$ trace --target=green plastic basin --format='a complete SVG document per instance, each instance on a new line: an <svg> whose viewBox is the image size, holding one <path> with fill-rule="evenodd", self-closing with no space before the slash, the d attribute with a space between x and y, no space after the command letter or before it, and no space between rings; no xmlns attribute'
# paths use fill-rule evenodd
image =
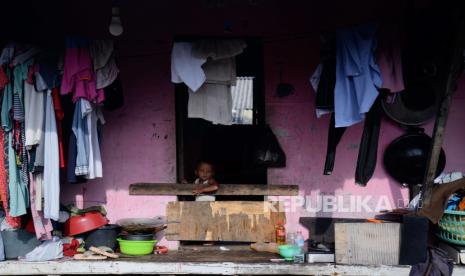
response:
<svg viewBox="0 0 465 276"><path fill-rule="evenodd" d="M153 252L154 246L157 242L157 240L142 241L124 240L120 238L116 239L119 243L121 253L128 255L138 256L151 254Z"/></svg>

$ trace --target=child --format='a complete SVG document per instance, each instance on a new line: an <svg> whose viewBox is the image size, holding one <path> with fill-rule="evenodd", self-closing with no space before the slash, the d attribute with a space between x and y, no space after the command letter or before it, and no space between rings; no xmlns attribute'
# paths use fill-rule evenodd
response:
<svg viewBox="0 0 465 276"><path fill-rule="evenodd" d="M194 182L194 188L192 193L196 196L196 201L215 201L215 195L206 195L203 193L212 193L218 190L218 184L214 178L213 179L214 173L214 169L212 164L207 162L202 161L198 163L195 172L197 178Z"/></svg>

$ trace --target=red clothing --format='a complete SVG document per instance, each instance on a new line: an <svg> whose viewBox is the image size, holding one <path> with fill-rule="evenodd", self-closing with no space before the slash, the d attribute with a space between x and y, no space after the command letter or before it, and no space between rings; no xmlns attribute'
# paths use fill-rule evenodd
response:
<svg viewBox="0 0 465 276"><path fill-rule="evenodd" d="M3 140L4 142L4 133L2 129L0 129L0 199L2 203L3 208L6 214L6 219L9 225L14 228L19 228L21 225L21 217L11 217L9 213L8 202L8 187L7 172L4 161L5 159L5 150Z"/></svg>
<svg viewBox="0 0 465 276"><path fill-rule="evenodd" d="M3 90L8 83L9 81L8 76L7 76L5 71L3 67L4 66L0 66L0 90Z"/></svg>
<svg viewBox="0 0 465 276"><path fill-rule="evenodd" d="M59 89L55 87L52 91L52 98L55 111L56 120L58 136L59 148L59 160L60 168L65 168L66 165L65 162L63 147L63 136L62 125L62 121L64 117L64 112L62 108L61 102L59 94Z"/></svg>

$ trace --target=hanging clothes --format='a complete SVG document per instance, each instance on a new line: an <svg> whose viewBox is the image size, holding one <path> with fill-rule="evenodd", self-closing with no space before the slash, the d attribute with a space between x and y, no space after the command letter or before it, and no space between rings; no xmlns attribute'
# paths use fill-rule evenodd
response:
<svg viewBox="0 0 465 276"><path fill-rule="evenodd" d="M324 175L331 175L334 167L336 152L337 145L338 145L346 129L345 127L341 127L337 128L335 126L335 116L332 112L328 131L327 150L324 168Z"/></svg>
<svg viewBox="0 0 465 276"><path fill-rule="evenodd" d="M195 92L200 88L205 81L206 77L204 72L201 66L206 62L207 58L205 57L195 57L192 53L193 44L185 42L175 42L173 46L171 57L171 81L174 83L185 83L189 89Z"/></svg>
<svg viewBox="0 0 465 276"><path fill-rule="evenodd" d="M4 131L0 129L0 198L2 202L2 207L5 212L5 216L6 220L11 227L15 228L19 228L21 224L21 220L20 217L11 217L9 209L9 200L8 185L9 181L8 176L8 167L5 167L5 159L7 162L7 155L8 147L5 147L5 140ZM5 136L8 137L8 134Z"/></svg>
<svg viewBox="0 0 465 276"><path fill-rule="evenodd" d="M5 132L8 132L12 130L13 126L12 116L11 116L13 104L13 85L11 81L6 85L6 86L3 92L2 106L1 113L1 119L2 127ZM6 74L9 80L10 78L11 80L11 73L9 67L7 67L6 70Z"/></svg>
<svg viewBox="0 0 465 276"><path fill-rule="evenodd" d="M96 78L96 89L102 89L112 84L116 79L118 75L119 70L116 64L115 58L113 53L114 47L112 40L94 40L90 45L90 54L92 58L93 66L95 72Z"/></svg>
<svg viewBox="0 0 465 276"><path fill-rule="evenodd" d="M364 128L360 144L355 175L355 183L361 186L365 186L372 177L376 167L377 159L378 146L379 136L381 125L381 120L383 112L381 106L381 97L378 98L373 105L370 110L367 114L364 124Z"/></svg>
<svg viewBox="0 0 465 276"><path fill-rule="evenodd" d="M15 43L10 42L4 47L0 56L0 65L8 65L8 67L13 59L15 52Z"/></svg>
<svg viewBox="0 0 465 276"><path fill-rule="evenodd" d="M89 150L88 129L87 121L82 111L83 110L82 106L85 99L79 99L76 103L73 117L72 130L73 133L76 138L76 163L74 168L76 176L88 175L89 171L89 161L88 163Z"/></svg>
<svg viewBox="0 0 465 276"><path fill-rule="evenodd" d="M96 90L96 79L92 64L92 61L89 50L89 41L83 39L71 38L66 39L66 47L64 63L63 76L61 86L61 93L64 95L71 93L73 94L73 101L75 102L80 98L84 98L92 102L101 103L104 99L104 94L103 90Z"/></svg>
<svg viewBox="0 0 465 276"><path fill-rule="evenodd" d="M52 238L53 227L50 219L45 219L40 211L42 207L37 205L37 201L41 201L41 194L36 192L37 190L41 191L42 180L43 176L42 173L34 174L30 173L30 190L31 208L31 212L35 231L37 239L42 240L48 240Z"/></svg>
<svg viewBox="0 0 465 276"><path fill-rule="evenodd" d="M236 84L236 74L235 57L216 60L210 60L204 65L204 69L206 76L206 81L197 92L189 90L188 111L188 118L201 118L216 124L231 125L233 120L232 111L232 103L231 86Z"/></svg>
<svg viewBox="0 0 465 276"><path fill-rule="evenodd" d="M63 145L63 128L62 124L64 117L64 112L62 108L59 92L58 88L54 88L53 90L52 88L52 96L53 104L55 112L57 131L58 136L59 152L59 160L60 168L65 168L65 161Z"/></svg>
<svg viewBox="0 0 465 276"><path fill-rule="evenodd" d="M28 149L31 149L32 147L43 143L43 129L45 113L44 114L45 100L45 93L36 91L33 85L25 82L24 87L24 94L25 116L25 134L26 140L25 144Z"/></svg>
<svg viewBox="0 0 465 276"><path fill-rule="evenodd" d="M89 179L93 179L103 177L102 162L100 150L99 137L97 127L98 121L103 124L105 123L103 116L101 112L100 107L96 106L92 106L90 102L83 100L81 104L82 113L86 120L88 132L87 135L88 143L88 165L89 171L85 178Z"/></svg>
<svg viewBox="0 0 465 276"><path fill-rule="evenodd" d="M10 215L13 217L18 217L27 213L27 209L29 201L28 194L28 189L24 182L22 184L20 177L20 172L17 165L16 155L13 146L13 133L9 131L8 136L8 150L9 190L9 197Z"/></svg>
<svg viewBox="0 0 465 276"><path fill-rule="evenodd" d="M49 219L58 220L59 218L59 209L60 201L59 197L60 193L59 170L59 151L58 138L56 124L55 111L53 106L52 93L49 89L46 98L45 123L45 130L44 151L46 152L44 162L44 169L43 178L44 188L43 192L44 196L44 217Z"/></svg>
<svg viewBox="0 0 465 276"><path fill-rule="evenodd" d="M379 40L376 55L376 60L381 74L382 82L381 88L385 89L391 92L399 92L405 89L404 85L402 63L401 41L402 37L398 26L394 25L385 25L387 24L381 26L379 33Z"/></svg>
<svg viewBox="0 0 465 276"><path fill-rule="evenodd" d="M340 30L337 31L336 36L337 53L336 58L336 83L334 92L335 116L335 127L346 127L358 123L364 119L364 114L369 111L375 100L378 95L377 88L381 86L381 79L379 69L374 59L374 53L376 46L376 36L377 26L373 23Z"/></svg>

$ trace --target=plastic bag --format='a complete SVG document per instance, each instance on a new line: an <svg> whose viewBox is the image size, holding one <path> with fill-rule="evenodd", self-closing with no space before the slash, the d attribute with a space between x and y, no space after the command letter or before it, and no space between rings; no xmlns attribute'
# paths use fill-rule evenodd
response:
<svg viewBox="0 0 465 276"><path fill-rule="evenodd" d="M265 125L259 132L258 137L256 144L254 148L253 157L255 164L270 167L286 167L286 158L285 154L280 145L276 137L269 126Z"/></svg>

